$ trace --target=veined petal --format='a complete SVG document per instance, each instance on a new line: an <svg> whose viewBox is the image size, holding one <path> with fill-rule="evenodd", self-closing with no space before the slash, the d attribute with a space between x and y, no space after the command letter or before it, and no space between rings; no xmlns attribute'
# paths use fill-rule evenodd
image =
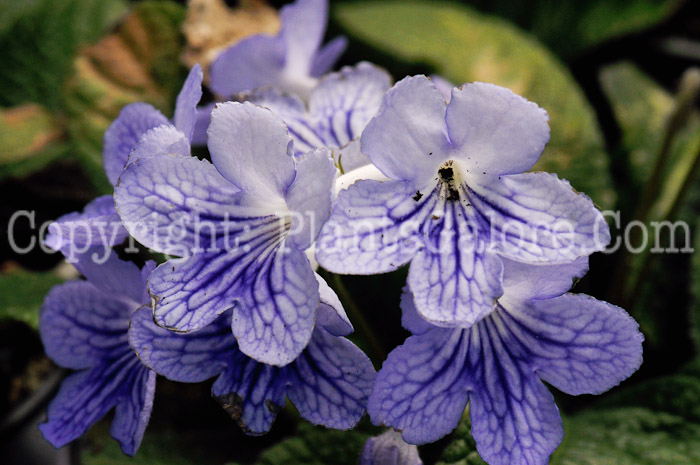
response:
<svg viewBox="0 0 700 465"><path fill-rule="evenodd" d="M188 141L191 141L196 120L197 110L197 106L202 96L202 91L201 86L203 78L203 73L199 64L195 64L190 71L186 80L177 98L173 122L180 131L186 135Z"/></svg>
<svg viewBox="0 0 700 465"><path fill-rule="evenodd" d="M242 352L260 362L272 365L283 366L293 361L307 345L313 332L316 311L320 301L317 281L304 252L282 246L262 258L247 270L241 288L240 303L233 308L233 318L232 329Z"/></svg>
<svg viewBox="0 0 700 465"><path fill-rule="evenodd" d="M207 130L211 120L211 113L216 104L214 102L209 104L197 107L196 116L191 143L192 146L197 146L206 145L207 141Z"/></svg>
<svg viewBox="0 0 700 465"><path fill-rule="evenodd" d="M635 372L642 363L642 347L643 335L639 332L638 325L623 309L585 295L567 294L556 298L533 301L529 304L508 307L507 312L515 322L508 327L531 353L530 358L532 367L540 377L560 390L572 395L587 394L600 394L615 386Z"/></svg>
<svg viewBox="0 0 700 465"><path fill-rule="evenodd" d="M246 38L236 43L221 53L213 62L210 69L210 87L218 95L227 97L234 94L273 84L279 81L281 73L285 63L285 43L279 36L255 35Z"/></svg>
<svg viewBox="0 0 700 465"><path fill-rule="evenodd" d="M105 171L110 182L115 185L127 162L130 153L137 144L143 133L152 128L169 123L168 119L152 106L141 102L128 105L121 110L120 114L110 125L105 132L103 146L103 162Z"/></svg>
<svg viewBox="0 0 700 465"><path fill-rule="evenodd" d="M267 223L269 219L262 218L260 209L242 206L238 189L223 178L211 163L191 157L169 156L160 156L139 160L125 170L115 191L116 205L125 226L134 238L148 247L163 253L179 256L187 256L196 251L209 250L221 250L220 240L234 242L240 233L260 221Z"/></svg>
<svg viewBox="0 0 700 465"><path fill-rule="evenodd" d="M103 359L111 356L126 345L126 333L131 312L135 309L131 303L117 300L112 296L107 295L88 282L82 281L73 281L55 286L48 294L42 306L39 323L39 328L43 344L47 355L60 366L75 369L84 369L96 365Z"/></svg>
<svg viewBox="0 0 700 465"><path fill-rule="evenodd" d="M410 444L421 444L434 441L446 435L456 427L467 404L467 382L463 373L467 352L467 340L465 331L436 328L422 334L409 337L405 343L392 351L378 373L368 405L368 412L374 424L382 424L401 430L403 439Z"/></svg>
<svg viewBox="0 0 700 465"><path fill-rule="evenodd" d="M345 336L353 332L354 329L339 299L335 293L321 276L316 273L315 274L319 287L320 302L316 317L316 325L321 327L334 336Z"/></svg>
<svg viewBox="0 0 700 465"><path fill-rule="evenodd" d="M418 312L415 306L414 298L409 286L405 285L402 291L400 305L402 312L401 325L408 331L415 335L418 334L422 334L435 327L422 317Z"/></svg>
<svg viewBox="0 0 700 465"><path fill-rule="evenodd" d="M232 351L238 351L230 326L230 314L224 314L213 323L198 331L185 334L173 332L158 326L154 323L152 311L147 308L141 308L132 317L129 332L129 342L144 364L159 374L171 380L190 383L203 381L221 373L225 370Z"/></svg>
<svg viewBox="0 0 700 465"><path fill-rule="evenodd" d="M63 216L49 225L49 232L46 237L45 244L55 250L61 251L71 263L78 260L79 256L97 247L107 249L124 241L129 236L114 206L114 199L112 195L106 195L97 198L87 205L82 213L74 212Z"/></svg>
<svg viewBox="0 0 700 465"><path fill-rule="evenodd" d="M284 122L269 110L249 103L227 102L216 106L212 113L212 119L208 131L208 145L213 163L221 174L228 180L258 202L267 203L284 197L295 176L294 162L289 152L291 140Z"/></svg>
<svg viewBox="0 0 700 465"><path fill-rule="evenodd" d="M141 159L158 156L177 155L190 156L190 144L184 133L174 126L170 124L166 124L150 129L144 133L137 144L132 151L128 160L129 165Z"/></svg>
<svg viewBox="0 0 700 465"><path fill-rule="evenodd" d="M371 161L368 156L361 152L361 147L360 138L354 139L344 146L334 150L334 156L336 163L342 170L343 174L346 174L365 166L371 165Z"/></svg>
<svg viewBox="0 0 700 465"><path fill-rule="evenodd" d="M130 391L126 392L121 401L116 405L114 417L110 431L111 435L120 443L123 452L128 455L134 456L140 445L151 414L155 392L156 378L156 373L141 366L138 373L134 375Z"/></svg>
<svg viewBox="0 0 700 465"><path fill-rule="evenodd" d="M281 25L280 38L284 41L286 48L286 58L285 67L295 75L308 76L311 71L311 65L323 39L328 18L328 0L296 0L293 4L287 5L280 10Z"/></svg>
<svg viewBox="0 0 700 465"><path fill-rule="evenodd" d="M299 411L301 417L314 424L336 429L349 429L356 425L363 416L375 376L375 371L369 358L358 348L347 339L331 335L322 328L316 328L308 346L296 360L285 368L288 372L289 387L288 392L289 399Z"/></svg>
<svg viewBox="0 0 700 465"><path fill-rule="evenodd" d="M588 270L588 256L578 258L573 262L554 265L537 265L522 263L503 258L504 268L503 284L504 292L503 299L522 301L527 301L531 299L536 299L540 300L559 296L571 289L576 279L582 278Z"/></svg>
<svg viewBox="0 0 700 465"><path fill-rule="evenodd" d="M449 137L460 161L463 165L476 172L497 175L521 173L528 170L536 163L549 139L548 115L546 111L506 88L490 84L475 82L453 89L451 99L446 111L446 121Z"/></svg>
<svg viewBox="0 0 700 465"><path fill-rule="evenodd" d="M411 260L424 245L418 235L419 227L430 214L437 200L434 196L417 192L406 183L395 181L381 182L361 179L339 194L329 219L322 228L317 243L317 259L324 268L335 273L358 274L372 274L393 271Z"/></svg>
<svg viewBox="0 0 700 465"><path fill-rule="evenodd" d="M459 202L445 202L443 212L435 212L425 241L427 246L418 253L411 263L408 278L408 283L413 293L416 307L421 316L436 325L450 327L469 327L488 314L496 307L496 299L503 294L502 284L503 266L499 257L487 250L483 237L469 217L473 214Z"/></svg>
<svg viewBox="0 0 700 465"><path fill-rule="evenodd" d="M446 104L444 99L431 82L424 76L406 77L397 83L387 92L377 115L366 127L361 138L362 150L383 173L392 179L409 181L414 189L423 189L436 175L439 167L446 159L449 147L445 123Z"/></svg>
<svg viewBox="0 0 700 465"><path fill-rule="evenodd" d="M348 42L345 37L340 36L333 39L325 45L320 48L316 54L311 65L310 74L313 77L320 77L329 71L334 65L347 48Z"/></svg>
<svg viewBox="0 0 700 465"><path fill-rule="evenodd" d="M511 465L517 463L524 463L536 465L546 465L551 454L562 440L563 430L558 410L551 394L537 378L522 358L522 348L504 339L504 327L500 314L493 314L470 331L469 364L467 371L470 387L469 395L472 432L479 453L484 460L493 465Z"/></svg>
<svg viewBox="0 0 700 465"><path fill-rule="evenodd" d="M234 352L229 360L226 371L222 373L212 386L212 394L230 416L247 434L256 435L264 434L269 430L279 411L286 404L287 381L283 369L276 367L259 363L239 352Z"/></svg>
<svg viewBox="0 0 700 465"><path fill-rule="evenodd" d="M298 159L296 166L296 176L286 195L286 202L292 215L291 226L288 236L287 243L299 250L305 250L315 241L321 227L325 222L330 214L332 201L334 196L333 186L335 181L336 169L327 149L322 148L306 154Z"/></svg>
<svg viewBox="0 0 700 465"><path fill-rule="evenodd" d="M602 215L587 196L574 192L570 185L553 174L540 172L505 176L500 179L474 177L467 188L469 201L490 229L491 248L505 257L520 261L536 263L547 262L551 264L569 262L605 248L611 239L609 229Z"/></svg>
<svg viewBox="0 0 700 465"><path fill-rule="evenodd" d="M131 307L124 317L128 319L131 314L140 306L149 301L142 273L147 271L147 266L142 271L134 263L121 260L115 252L111 251L106 257L89 254L81 256L75 266L87 279L89 283L97 288L106 295Z"/></svg>

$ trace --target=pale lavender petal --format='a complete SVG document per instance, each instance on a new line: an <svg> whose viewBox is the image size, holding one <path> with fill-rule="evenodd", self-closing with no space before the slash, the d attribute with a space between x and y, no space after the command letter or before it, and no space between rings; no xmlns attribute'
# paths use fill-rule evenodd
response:
<svg viewBox="0 0 700 465"><path fill-rule="evenodd" d="M348 42L345 37L340 36L335 38L319 49L312 62L310 71L310 75L314 77L320 77L329 71L335 64L347 48Z"/></svg>
<svg viewBox="0 0 700 465"><path fill-rule="evenodd" d="M573 190L567 181L561 180L554 174L538 172L506 176L499 178L474 178L468 187L469 202L489 226L491 249L513 260L537 263L547 262L551 264L569 262L605 248L610 240L610 232L603 216L595 207L590 198Z"/></svg>
<svg viewBox="0 0 700 465"><path fill-rule="evenodd" d="M336 174L336 169L328 149L321 148L299 157L296 166L296 176L286 195L286 202L292 215L291 222L291 228L288 234L287 244L303 251L307 249L315 240L321 227L325 222L330 214L334 192L333 188Z"/></svg>
<svg viewBox="0 0 700 465"><path fill-rule="evenodd" d="M452 94L452 90L455 86L453 83L441 76L433 74L429 77L437 89L441 94L447 103L449 103L451 99Z"/></svg>
<svg viewBox="0 0 700 465"><path fill-rule="evenodd" d="M549 139L548 115L546 111L506 88L484 83L471 83L452 89L452 98L447 108L446 119L449 137L458 155L455 156L466 168L474 172L498 175L521 173L528 170L536 163Z"/></svg>
<svg viewBox="0 0 700 465"><path fill-rule="evenodd" d="M386 425L402 431L403 440L412 444L420 444L434 441L446 435L458 425L468 400L467 391L468 387L464 372L468 344L466 331L435 328L423 334L409 337L405 343L392 351L378 373L372 393L369 399L368 412L373 423Z"/></svg>
<svg viewBox="0 0 700 465"><path fill-rule="evenodd" d="M349 429L355 426L363 416L375 376L375 371L369 358L358 348L345 338L333 336L321 328L317 328L308 346L296 360L287 368L289 384L288 396L299 412L301 417L314 424L336 429Z"/></svg>
<svg viewBox="0 0 700 465"><path fill-rule="evenodd" d="M169 123L167 118L151 105L139 102L131 104L123 108L119 116L110 125L105 132L103 144L103 162L105 171L110 182L115 185L127 162L130 153L137 144L143 133L152 128Z"/></svg>
<svg viewBox="0 0 700 465"><path fill-rule="evenodd" d="M520 463L547 465L549 457L561 441L563 436L562 423L552 395L532 372L529 366L522 362L522 348L505 339L506 333L499 313L493 315L470 331L468 377L470 381L470 410L473 436L479 453L483 459L492 465L509 465Z"/></svg>
<svg viewBox="0 0 700 465"><path fill-rule="evenodd" d="M403 287L400 304L402 312L401 324L405 329L413 334L422 334L435 327L422 317L418 312L416 308L413 296L408 285Z"/></svg>
<svg viewBox="0 0 700 465"><path fill-rule="evenodd" d="M211 113L216 104L214 102L209 104L197 107L196 116L193 132L191 143L191 145L196 146L206 145L207 141L207 132L211 119Z"/></svg>
<svg viewBox="0 0 700 465"><path fill-rule="evenodd" d="M155 325L151 308L141 308L132 317L129 332L129 342L142 362L157 373L171 380L190 383L203 381L219 374L225 370L232 352L238 352L230 327L230 314L224 314L213 323L198 331L185 334L170 331Z"/></svg>
<svg viewBox="0 0 700 465"><path fill-rule="evenodd" d="M291 75L310 76L311 67L324 35L328 18L328 0L296 0L293 4L287 5L280 10L281 27L280 36L286 46L286 56L285 67Z"/></svg>
<svg viewBox="0 0 700 465"><path fill-rule="evenodd" d="M367 180L360 180L339 194L329 219L322 228L318 239L316 256L319 264L328 270L336 273L357 274L371 274L392 271L409 262L424 245L419 237L419 228L430 214L437 200L435 196L415 192L410 186L403 182L391 181L383 182Z"/></svg>
<svg viewBox="0 0 700 465"><path fill-rule="evenodd" d="M137 265L120 259L116 252L113 251L107 255L90 254L82 255L75 265L78 270L86 277L88 281L106 295L115 300L131 305L131 311L126 314L126 318L137 308L149 300L146 291L145 283L142 276L142 272Z"/></svg>
<svg viewBox="0 0 700 465"><path fill-rule="evenodd" d="M279 411L286 403L287 380L283 370L277 367L259 363L237 351L230 360L226 371L222 373L212 386L212 394L230 416L247 434L256 435L264 434L269 430Z"/></svg>
<svg viewBox="0 0 700 465"><path fill-rule="evenodd" d="M368 156L361 152L361 146L360 139L356 138L337 150L337 154L335 157L338 167L342 170L343 174L355 170L364 166L371 165L371 161Z"/></svg>
<svg viewBox="0 0 700 465"><path fill-rule="evenodd" d="M316 273L315 274L319 287L320 302L316 317L316 324L335 336L345 336L353 332L353 327L339 299L335 293L321 276Z"/></svg>
<svg viewBox="0 0 700 465"><path fill-rule="evenodd" d="M446 132L445 119L446 104L444 99L431 82L424 76L406 77L394 85L386 94L377 116L368 124L361 137L362 150L384 174L393 179L408 181L412 184L414 189L422 189L436 177L439 166L447 160L449 144Z"/></svg>
<svg viewBox="0 0 700 465"><path fill-rule="evenodd" d="M81 254L87 253L90 249L97 248L108 249L124 241L129 236L114 206L114 199L112 195L106 195L97 198L87 205L82 213L75 212L63 216L49 226L49 232L45 239L45 244L55 250L61 251L70 262L76 262Z"/></svg>
<svg viewBox="0 0 700 465"><path fill-rule="evenodd" d="M616 385L636 371L642 363L642 342L644 338L640 332L637 323L623 309L585 295L567 294L553 299L532 301L530 305L509 306L508 312L517 323L508 325L531 353L530 358L532 367L540 377L560 390L573 395L602 393Z"/></svg>
<svg viewBox="0 0 700 465"><path fill-rule="evenodd" d="M111 435L119 442L124 453L131 456L135 455L140 445L151 415L155 393L156 373L143 367L133 377L131 389L125 394L120 402L116 405L114 417L110 431Z"/></svg>
<svg viewBox="0 0 700 465"><path fill-rule="evenodd" d="M100 291L93 285L84 281L74 281L55 286L46 297L41 309L39 324L39 329L46 354L60 366L73 369L83 369L93 366L125 345L127 341L126 332L131 312L136 308L132 303L116 300Z"/></svg>
<svg viewBox="0 0 700 465"><path fill-rule="evenodd" d="M588 270L588 257L584 256L570 263L555 265L533 265L502 258L504 265L503 285L504 293L508 299L515 299L521 301L527 301L531 299L545 299L559 296L570 290L576 280L583 277Z"/></svg>
<svg viewBox="0 0 700 465"><path fill-rule="evenodd" d="M180 131L186 135L188 141L192 141L193 132L196 121L197 111L197 106L202 96L202 91L201 86L203 78L203 73L199 64L195 64L190 71L186 80L177 98L173 122Z"/></svg>
<svg viewBox="0 0 700 465"><path fill-rule="evenodd" d="M407 281L413 293L416 307L421 316L436 325L451 327L469 327L491 312L496 307L496 301L503 293L502 285L503 267L502 262L496 254L488 251L480 233L473 228L474 222L468 220L473 211L465 207L459 202L446 202L441 212L434 210L429 230L425 235L426 248L419 252L411 263Z"/></svg>
<svg viewBox="0 0 700 465"><path fill-rule="evenodd" d="M213 163L221 174L228 180L258 202L274 203L284 197L295 176L295 166L289 151L292 142L284 122L269 110L249 103L227 102L216 106L212 113L212 120L208 130L208 145Z"/></svg>
<svg viewBox="0 0 700 465"><path fill-rule="evenodd" d="M401 439L400 433L393 430L389 430L379 436L370 438L365 444L360 460L360 465L423 465L416 446L408 444Z"/></svg>
<svg viewBox="0 0 700 465"><path fill-rule="evenodd" d="M244 39L225 50L214 60L210 68L210 86L213 91L221 96L227 97L234 94L273 84L278 82L285 63L285 42L278 36L255 35Z"/></svg>
<svg viewBox="0 0 700 465"><path fill-rule="evenodd" d="M48 418L46 422L39 425L39 429L47 440L56 447L60 447L78 438L115 406L124 400L125 394L129 392L134 381L145 368L140 364L134 353L127 349L121 356L110 360L105 360L93 368L73 374L64 380L57 394L49 405L47 414Z"/></svg>
<svg viewBox="0 0 700 465"><path fill-rule="evenodd" d="M260 362L272 365L283 366L293 361L307 345L312 335L316 313L320 300L317 281L308 260L303 252L287 248L280 248L260 257L256 264L247 269L241 285L241 302L233 308L232 329L242 352Z"/></svg>
<svg viewBox="0 0 700 465"><path fill-rule="evenodd" d="M131 164L141 159L160 156L175 155L190 156L190 144L184 133L171 124L166 124L150 129L143 134L138 143L134 148L129 157L128 164Z"/></svg>
<svg viewBox="0 0 700 465"><path fill-rule="evenodd" d="M124 171L119 184L115 189L115 199L118 211L131 235L141 243L154 250L176 256L188 256L192 252L211 249L220 250L222 240L229 240L232 245L238 234L260 217L260 209L241 206L240 191L222 177L211 163L191 157L160 156L142 159L131 165Z"/></svg>

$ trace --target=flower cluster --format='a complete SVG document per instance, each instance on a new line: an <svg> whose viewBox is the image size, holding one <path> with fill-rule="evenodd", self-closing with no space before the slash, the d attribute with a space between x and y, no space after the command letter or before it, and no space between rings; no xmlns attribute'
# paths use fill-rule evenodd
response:
<svg viewBox="0 0 700 465"><path fill-rule="evenodd" d="M549 139L548 115L542 108L502 87L475 82L447 91L424 76L407 77L392 86L389 74L367 62L326 74L346 45L341 37L322 47L328 6L324 0L299 0L281 10L282 28L277 36L252 36L224 51L211 67L211 88L219 97L235 100L199 107L203 74L199 66L193 67L178 97L173 121L145 103L129 104L104 134L104 166L115 192L53 223L47 243L66 254L88 280L60 285L47 296L41 315L41 333L48 355L61 366L80 371L68 377L50 407L42 432L56 447L75 439L115 406L112 434L127 454L135 454L151 413L156 373L174 381L197 382L216 377L211 394L248 434L265 434L288 397L307 421L337 429L351 429L367 411L373 423L396 429L366 443L362 464L421 464L415 445L435 441L454 430L469 403L473 434L480 454L489 464L545 464L564 434L557 409L543 381L569 394L601 393L631 375L641 364L641 335L635 322L622 309L568 290L587 271L589 254L603 249L611 238L605 221L590 199L553 174L530 172ZM338 297L317 271L318 265L333 273L382 274L410 264L402 301L403 325L413 334L390 354L377 374L367 356L345 337L354 330ZM97 264L94 250L117 245L129 236L154 252L172 257L155 266L151 261L140 270L112 254ZM205 140L211 159L193 157L190 145Z"/></svg>

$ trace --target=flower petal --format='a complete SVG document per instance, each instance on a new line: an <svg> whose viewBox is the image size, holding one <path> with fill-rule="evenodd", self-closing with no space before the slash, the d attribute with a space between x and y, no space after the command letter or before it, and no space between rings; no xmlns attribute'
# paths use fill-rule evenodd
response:
<svg viewBox="0 0 700 465"><path fill-rule="evenodd" d="M401 430L403 439L410 444L421 444L434 441L446 435L457 426L467 403L467 383L463 373L467 351L467 339L463 330L452 330L436 328L422 334L409 337L402 345L392 351L378 373L368 406L368 412L374 424L382 424Z"/></svg>
<svg viewBox="0 0 700 465"><path fill-rule="evenodd" d="M287 248L280 248L258 262L255 267L251 266L243 279L240 304L234 307L232 329L242 352L260 362L272 365L283 366L293 361L307 345L313 332L315 316L320 300L316 278L304 253L299 251Z"/></svg>
<svg viewBox="0 0 700 465"><path fill-rule="evenodd" d="M320 77L329 71L335 64L347 48L348 42L345 37L340 36L333 39L325 45L320 48L314 57L311 65L310 74L313 77Z"/></svg>
<svg viewBox="0 0 700 465"><path fill-rule="evenodd" d="M269 430L279 411L286 403L287 380L282 369L272 366L259 363L239 352L235 352L230 359L226 370L215 382L212 387L212 394L230 416L247 434L256 435L264 434Z"/></svg>
<svg viewBox="0 0 700 465"><path fill-rule="evenodd" d="M190 144L184 133L171 124L166 124L150 129L144 133L130 155L128 161L129 165L141 159L157 156L176 155L190 156Z"/></svg>
<svg viewBox="0 0 700 465"><path fill-rule="evenodd" d="M330 217L321 230L317 243L317 261L326 269L335 273L358 274L372 274L393 271L411 260L424 245L418 235L420 226L431 211L436 201L433 196L417 193L406 183L393 181L381 182L369 180L360 180L339 193Z"/></svg>
<svg viewBox="0 0 700 465"><path fill-rule="evenodd" d="M358 348L345 338L333 336L321 328L317 328L308 346L294 362L288 366L289 386L288 395L290 400L299 411L300 416L313 424L338 429L349 429L355 426L363 416L375 376L375 371L369 358Z"/></svg>
<svg viewBox="0 0 700 465"><path fill-rule="evenodd" d="M316 317L316 323L317 327L321 327L334 336L345 336L353 332L354 329L339 299L335 293L321 276L315 273L315 276L319 286L320 303Z"/></svg>
<svg viewBox="0 0 700 465"><path fill-rule="evenodd" d="M218 55L210 67L210 87L218 95L227 97L234 94L277 83L280 77L285 61L285 42L278 36L255 35L246 38L236 43Z"/></svg>
<svg viewBox="0 0 700 465"><path fill-rule="evenodd" d="M81 255L96 247L108 249L124 241L129 236L114 206L114 199L112 195L106 195L97 198L88 204L81 213L75 212L65 215L49 225L49 232L45 239L45 244L55 250L61 251L70 262L76 262Z"/></svg>
<svg viewBox="0 0 700 465"><path fill-rule="evenodd" d="M444 99L432 83L424 76L406 77L397 83L387 92L377 115L366 127L361 138L362 150L383 173L392 179L409 181L414 189L421 189L437 175L437 171L442 162L446 160L449 143L446 133L445 118L446 105Z"/></svg>
<svg viewBox="0 0 700 465"><path fill-rule="evenodd" d="M472 213L458 202L446 202L442 212L435 212L426 239L426 248L419 252L411 263L407 281L413 293L416 307L421 316L436 325L451 327L469 327L488 314L496 307L496 299L503 294L502 284L503 266L499 257L487 251L479 233L473 230L472 222L467 219ZM434 220L438 214L442 217Z"/></svg>
<svg viewBox="0 0 700 465"><path fill-rule="evenodd" d="M370 438L365 443L360 460L360 465L423 465L416 446L408 444L401 439L400 433L393 430L389 430L379 436Z"/></svg>
<svg viewBox="0 0 700 465"><path fill-rule="evenodd" d="M206 145L207 141L207 130L211 120L211 112L215 107L216 103L211 103L209 104L197 107L196 116L191 143L191 145L196 146Z"/></svg>
<svg viewBox="0 0 700 465"><path fill-rule="evenodd" d="M223 372L232 351L238 351L230 326L230 315L224 314L213 323L198 331L185 334L170 331L158 326L154 323L151 308L141 308L132 317L129 332L129 342L144 364L159 374L171 380L181 382L201 382Z"/></svg>
<svg viewBox="0 0 700 465"><path fill-rule="evenodd" d="M328 150L322 148L306 154L299 158L296 167L296 176L286 195L286 202L292 215L291 228L288 234L288 243L299 250L305 250L315 241L321 227L325 222L330 214L334 192L333 188L336 174L336 169Z"/></svg>
<svg viewBox="0 0 700 465"><path fill-rule="evenodd" d="M409 286L405 285L402 291L400 305L402 312L401 324L405 329L413 334L422 334L435 327L422 317L418 312L415 306L414 298Z"/></svg>
<svg viewBox="0 0 700 465"><path fill-rule="evenodd" d="M295 176L294 162L289 153L291 140L284 122L269 110L249 103L227 102L216 106L212 113L212 119L208 131L208 144L213 164L224 177L259 202L273 202L277 198L283 198Z"/></svg>
<svg viewBox="0 0 700 465"><path fill-rule="evenodd" d="M106 295L129 306L130 310L125 315L126 319L140 306L149 301L142 273L148 270L146 266L142 271L134 263L121 260L115 251L111 251L107 256L99 256L95 253L82 256L74 266L86 277L88 281Z"/></svg>
<svg viewBox="0 0 700 465"><path fill-rule="evenodd" d="M566 181L558 179L554 174L540 172L506 176L500 179L475 177L469 185L469 201L490 227L491 249L509 258L520 261L536 263L548 262L552 264L569 262L605 248L610 240L610 232L604 218L587 196L575 192Z"/></svg>
<svg viewBox="0 0 700 465"><path fill-rule="evenodd" d="M549 139L548 115L546 111L506 88L490 84L475 82L453 89L451 99L446 111L446 120L449 137L462 162L472 170L493 175L500 175L520 173L528 170L536 163Z"/></svg>
<svg viewBox="0 0 700 465"><path fill-rule="evenodd" d="M191 69L185 82L177 98L173 121L175 127L185 134L188 141L192 141L193 132L196 120L197 112L197 106L202 96L202 91L201 87L203 78L203 73L199 64L195 64Z"/></svg>
<svg viewBox="0 0 700 465"><path fill-rule="evenodd" d="M344 146L334 151L338 153L334 156L337 164L344 174L346 174L365 166L371 165L371 161L368 156L361 152L361 147L360 138L354 139Z"/></svg>
<svg viewBox="0 0 700 465"><path fill-rule="evenodd" d="M562 440L563 430L558 410L551 394L519 357L519 348L505 339L503 323L499 314L495 314L477 325L470 333L469 361L468 376L470 380L470 410L473 436L479 453L484 460L493 465L509 465L520 463L546 465L550 455Z"/></svg>
<svg viewBox="0 0 700 465"><path fill-rule="evenodd" d="M286 59L285 66L291 74L305 76L310 74L313 61L323 39L328 18L328 0L297 0L292 4L284 6L280 12L281 27L280 36L286 46Z"/></svg>
<svg viewBox="0 0 700 465"><path fill-rule="evenodd" d="M143 133L152 128L169 123L168 119L152 106L141 102L131 104L123 108L118 116L105 131L103 145L103 162L105 171L111 183L115 185L127 162L130 153L137 144Z"/></svg>
<svg viewBox="0 0 700 465"><path fill-rule="evenodd" d="M128 455L134 456L140 445L151 415L155 393L156 373L141 366L139 374L134 376L133 384L130 390L116 406L115 413L110 432L112 436L120 443L123 452Z"/></svg>
<svg viewBox="0 0 700 465"><path fill-rule="evenodd" d="M588 270L588 256L578 258L573 262L556 265L533 265L502 258L504 265L504 275L503 279L504 297L511 300L527 301L531 299L545 299L559 296L571 289L576 279L583 277Z"/></svg>
<svg viewBox="0 0 700 465"><path fill-rule="evenodd" d="M587 394L600 394L615 386L635 372L642 363L642 346L643 336L639 331L638 324L623 309L582 294L567 294L553 299L533 301L530 305L521 305L516 309L508 308L509 312L517 322L517 326L512 329L531 352L532 366L540 377L560 390L572 395Z"/></svg>
<svg viewBox="0 0 700 465"><path fill-rule="evenodd" d="M126 333L131 312L135 309L129 302L119 301L97 289L94 285L84 281L74 281L55 286L48 294L42 306L39 323L39 328L43 344L47 355L60 366L75 369L83 369L96 365L100 361L126 345Z"/></svg>

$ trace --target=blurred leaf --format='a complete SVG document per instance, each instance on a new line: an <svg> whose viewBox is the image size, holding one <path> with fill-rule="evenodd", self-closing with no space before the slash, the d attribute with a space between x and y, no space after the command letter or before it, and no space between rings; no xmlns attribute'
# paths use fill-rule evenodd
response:
<svg viewBox="0 0 700 465"><path fill-rule="evenodd" d="M61 88L71 69L72 58L82 44L95 41L112 22L125 11L125 2L121 0L106 1L98 0L16 0L2 3L0 19L0 61L3 65L0 74L0 106L13 106L31 102L40 103L53 112L61 107Z"/></svg>
<svg viewBox="0 0 700 465"><path fill-rule="evenodd" d="M394 1L383 2L344 3L334 10L335 18L349 35L386 53L407 61L429 63L436 72L456 83L471 81L492 82L509 88L535 102L547 110L550 116L551 140L535 169L556 172L562 177L568 179L577 190L583 191L602 207L611 207L616 197L612 189L601 133L596 125L593 112L574 80L562 64L533 39L505 22L484 16L462 6L445 2Z"/></svg>
<svg viewBox="0 0 700 465"><path fill-rule="evenodd" d="M46 295L51 288L64 280L52 272L39 272L35 273L18 269L14 269L0 274L0 295L3 299L0 309L0 320L11 319L22 321L28 324L34 328L38 328L39 309Z"/></svg>
<svg viewBox="0 0 700 465"><path fill-rule="evenodd" d="M689 317L690 323L690 334L696 351L700 351L700 251L700 224L696 224L696 233L693 244L695 252L692 256L691 285L692 298Z"/></svg>
<svg viewBox="0 0 700 465"><path fill-rule="evenodd" d="M485 465L486 463L481 458L476 450L476 444L470 433L471 425L469 414L469 410L467 410L464 415L453 435L454 439L444 450L441 459L437 465Z"/></svg>
<svg viewBox="0 0 700 465"><path fill-rule="evenodd" d="M68 128L76 153L80 157L87 172L101 191L107 192L111 189L102 167L102 138L104 132L113 119L117 117L122 107L136 101L145 101L153 104L167 115L171 115L173 104L184 78L180 58L183 42L180 26L184 18L184 9L181 5L160 1L148 1L134 5L131 12L111 35L104 38L94 45L83 50L74 62L74 74L67 84L66 95L66 105L69 117Z"/></svg>

